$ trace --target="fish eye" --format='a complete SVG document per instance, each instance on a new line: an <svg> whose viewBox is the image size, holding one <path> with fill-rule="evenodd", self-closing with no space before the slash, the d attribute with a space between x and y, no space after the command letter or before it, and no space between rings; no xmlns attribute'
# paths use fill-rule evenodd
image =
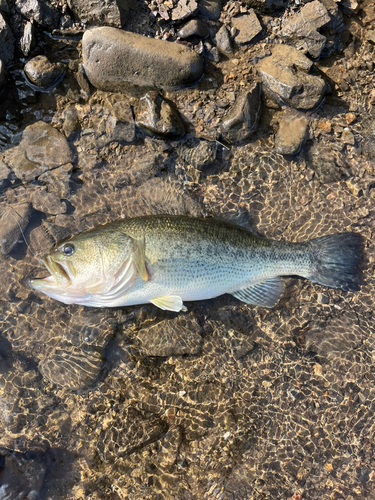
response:
<svg viewBox="0 0 375 500"><path fill-rule="evenodd" d="M75 250L75 246L73 244L69 243L64 245L62 250L64 254L64 255L69 256L73 254Z"/></svg>

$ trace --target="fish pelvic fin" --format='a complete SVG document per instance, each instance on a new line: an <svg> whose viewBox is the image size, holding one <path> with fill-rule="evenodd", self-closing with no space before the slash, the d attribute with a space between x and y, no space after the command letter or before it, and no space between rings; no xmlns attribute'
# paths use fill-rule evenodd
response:
<svg viewBox="0 0 375 500"><path fill-rule="evenodd" d="M138 240L134 241L133 250L133 261L137 269L137 270L143 281L149 281L151 278L151 271L150 266L146 264L146 255L145 257L146 249L146 245L145 238L141 239L143 240Z"/></svg>
<svg viewBox="0 0 375 500"><path fill-rule="evenodd" d="M172 295L168 296L162 296L156 297L150 300L151 303L163 310L174 311L174 312L187 311L187 308L183 304L183 302L180 296L175 296Z"/></svg>
<svg viewBox="0 0 375 500"><path fill-rule="evenodd" d="M311 281L329 287L339 289L345 291L359 291L362 281L357 266L361 257L363 249L363 241L360 234L347 232L317 238L304 243L311 246L312 250L312 270L310 274L305 276Z"/></svg>
<svg viewBox="0 0 375 500"><path fill-rule="evenodd" d="M245 303L268 308L273 308L279 300L284 290L284 282L278 277L274 277L267 280L237 291L232 293L233 296Z"/></svg>

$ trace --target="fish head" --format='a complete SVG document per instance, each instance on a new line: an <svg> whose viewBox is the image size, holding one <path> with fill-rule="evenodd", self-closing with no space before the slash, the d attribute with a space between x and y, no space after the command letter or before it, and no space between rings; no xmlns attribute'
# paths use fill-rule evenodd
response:
<svg viewBox="0 0 375 500"><path fill-rule="evenodd" d="M93 294L103 294L110 290L116 281L116 274L131 254L133 243L132 239L124 234L105 230L100 231L100 227L64 240L52 248L47 254L42 257L41 261L50 273L47 277L40 279L33 279L28 282L32 288L66 304L83 304L91 298Z"/></svg>

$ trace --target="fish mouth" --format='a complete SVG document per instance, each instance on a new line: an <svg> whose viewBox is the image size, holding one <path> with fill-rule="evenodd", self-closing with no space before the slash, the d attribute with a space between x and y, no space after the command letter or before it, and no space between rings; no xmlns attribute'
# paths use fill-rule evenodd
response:
<svg viewBox="0 0 375 500"><path fill-rule="evenodd" d="M70 274L69 269L61 263L58 263L52 259L50 255L47 254L41 258L41 261L50 273L50 275L44 278L39 279L33 279L29 280L29 283L32 288L39 290L41 290L52 287L66 287L72 284L72 280Z"/></svg>

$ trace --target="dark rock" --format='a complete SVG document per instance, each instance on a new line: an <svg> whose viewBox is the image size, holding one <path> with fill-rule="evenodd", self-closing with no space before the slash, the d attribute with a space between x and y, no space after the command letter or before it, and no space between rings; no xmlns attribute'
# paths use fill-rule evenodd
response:
<svg viewBox="0 0 375 500"><path fill-rule="evenodd" d="M0 0L0 11L7 13L9 12L9 7L7 1L8 0Z"/></svg>
<svg viewBox="0 0 375 500"><path fill-rule="evenodd" d="M272 55L262 59L256 65L257 70L262 80L264 91L277 102L285 103L294 108L301 109L311 109L316 107L321 101L328 88L323 79L308 73L311 69L313 64L302 52L293 47L286 45L275 45L272 49Z"/></svg>
<svg viewBox="0 0 375 500"><path fill-rule="evenodd" d="M237 45L242 45L250 43L262 32L262 27L254 10L250 9L248 14L233 18L231 22L232 29L236 30L236 34L234 40Z"/></svg>
<svg viewBox="0 0 375 500"><path fill-rule="evenodd" d="M7 73L6 68L4 63L1 58L0 61L0 91L5 84L7 80Z"/></svg>
<svg viewBox="0 0 375 500"><path fill-rule="evenodd" d="M20 41L20 46L22 53L26 56L28 56L34 44L34 29L32 21L28 21L25 26L24 29L23 35Z"/></svg>
<svg viewBox="0 0 375 500"><path fill-rule="evenodd" d="M276 11L283 9L287 5L287 0L242 0L248 7L252 7L258 11L256 12L269 13L273 14Z"/></svg>
<svg viewBox="0 0 375 500"><path fill-rule="evenodd" d="M181 136L184 132L184 127L179 115L170 102L166 100L159 94L155 91L151 91L144 95L134 109L136 122L139 126L157 135L167 138L176 138Z"/></svg>
<svg viewBox="0 0 375 500"><path fill-rule="evenodd" d="M30 221L32 213L32 206L28 203L22 203L24 204L17 205L4 212L0 220L0 253L7 256L22 237L22 234L26 229Z"/></svg>
<svg viewBox="0 0 375 500"><path fill-rule="evenodd" d="M67 163L71 163L73 159L73 155L64 136L56 129L43 121L39 121L29 126L24 130L22 139L19 145L6 151L3 156L5 164L9 166L17 177L24 182L29 182L48 170L56 168Z"/></svg>
<svg viewBox="0 0 375 500"><path fill-rule="evenodd" d="M34 21L39 24L43 27L52 29L58 26L60 15L60 13L58 9L50 4L49 2L40 0L16 0L15 5L22 15L31 21Z"/></svg>
<svg viewBox="0 0 375 500"><path fill-rule="evenodd" d="M231 44L230 38L228 30L225 25L223 25L216 34L215 39L216 46L220 53L224 54L225 56L229 57L233 54L233 50Z"/></svg>
<svg viewBox="0 0 375 500"><path fill-rule="evenodd" d="M296 112L292 110L283 111L283 115L279 121L279 128L275 137L275 147L277 152L284 155L293 155L298 153L301 149L306 138L308 125L308 119L304 114Z"/></svg>
<svg viewBox="0 0 375 500"><path fill-rule="evenodd" d="M86 21L89 26L103 26L107 25L120 28L129 20L131 1L127 0L68 0L69 7L77 18L82 21Z"/></svg>
<svg viewBox="0 0 375 500"><path fill-rule="evenodd" d="M14 52L15 46L15 40L11 29L5 20L0 12L0 58L6 66L13 61Z"/></svg>
<svg viewBox="0 0 375 500"><path fill-rule="evenodd" d="M232 106L228 111L225 116L221 126L222 136L228 141L232 143L244 140L251 136L257 129L261 110L261 86L259 82L256 82L251 88L241 92Z"/></svg>
<svg viewBox="0 0 375 500"><path fill-rule="evenodd" d="M320 0L321 2L327 10L328 13L330 17L330 22L324 26L326 27L324 28L330 28L334 30L336 30L340 29L343 25L344 21L343 15L339 9L337 3L333 0Z"/></svg>
<svg viewBox="0 0 375 500"><path fill-rule="evenodd" d="M42 487L45 478L47 467L44 453L38 452L30 452L23 454L2 449L0 450L0 498L3 500L34 500L39 497L39 493Z"/></svg>
<svg viewBox="0 0 375 500"><path fill-rule="evenodd" d="M83 62L88 79L97 88L108 91L122 91L125 83L129 82L136 85L168 88L195 83L203 75L203 63L201 59L194 51L182 45L165 41L152 39L133 33L123 31L108 27L90 29L84 33L82 42Z"/></svg>
<svg viewBox="0 0 375 500"><path fill-rule="evenodd" d="M0 162L0 191L4 189L9 183L8 179L11 173L11 171L7 166L1 159Z"/></svg>
<svg viewBox="0 0 375 500"><path fill-rule="evenodd" d="M317 30L330 23L331 19L325 6L318 0L305 4L299 13L294 14L283 23L282 36L288 40L290 44L309 53L314 59L319 58L326 42L326 37L317 31Z"/></svg>
<svg viewBox="0 0 375 500"><path fill-rule="evenodd" d="M178 36L185 39L191 37L195 37L204 38L208 36L208 30L205 24L200 20L193 19L188 22L183 26L181 28L178 32Z"/></svg>
<svg viewBox="0 0 375 500"><path fill-rule="evenodd" d="M197 14L198 12L198 4L196 0L179 0L176 6L172 10L172 14L171 16L173 21L182 21L187 19Z"/></svg>
<svg viewBox="0 0 375 500"><path fill-rule="evenodd" d="M211 44L207 42L207 43L204 44L205 48L205 53L208 59L216 63L220 62L220 54L217 48L211 45Z"/></svg>
<svg viewBox="0 0 375 500"><path fill-rule="evenodd" d="M49 61L46 56L39 55L33 58L26 63L24 67L25 74L31 83L39 87L44 88L50 87L52 85L61 78L64 72L63 65L59 63L54 64Z"/></svg>
<svg viewBox="0 0 375 500"><path fill-rule="evenodd" d="M222 0L199 0L199 14L203 17L205 17L211 20L216 20L220 18L222 6Z"/></svg>

